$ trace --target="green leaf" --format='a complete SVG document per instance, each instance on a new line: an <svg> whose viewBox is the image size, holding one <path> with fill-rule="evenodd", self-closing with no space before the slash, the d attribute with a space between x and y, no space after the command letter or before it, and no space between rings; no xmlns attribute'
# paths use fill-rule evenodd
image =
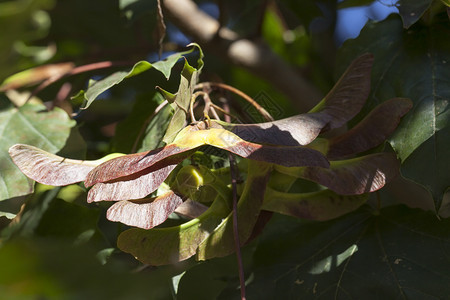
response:
<svg viewBox="0 0 450 300"><path fill-rule="evenodd" d="M230 209L227 201L220 197L217 197L209 209L199 217L183 224L179 226L162 228L155 228L150 230L136 229L131 229L121 233L118 239L118 246L122 251L130 253L139 260L147 264L154 265L161 265L175 263L187 259L195 254L198 246L220 223L225 216L229 213Z"/></svg>
<svg viewBox="0 0 450 300"><path fill-rule="evenodd" d="M257 221L264 198L265 189L267 184L272 167L268 164L264 164L257 162L249 162L248 173L244 188L238 203L237 212L237 224L239 232L239 238L241 246L247 242ZM235 251L235 247L233 227L233 213L230 213L210 235L199 246L197 252L197 259L204 260L216 257L222 257L230 254Z"/></svg>
<svg viewBox="0 0 450 300"><path fill-rule="evenodd" d="M269 187L267 188L262 209L301 218L313 220L323 221L336 218L353 211L357 209L367 201L368 194L349 196L338 195L330 190L324 190L316 192L304 193L291 193L281 192Z"/></svg>
<svg viewBox="0 0 450 300"><path fill-rule="evenodd" d="M414 104L412 109L403 119L396 131L390 139L391 144L403 162L401 171L404 176L428 188L433 196L437 211L440 207L443 195L450 184L450 177L447 150L450 146L448 136L450 112L448 108L448 99L450 99L450 44L441 37L450 35L450 29L447 14L436 15L430 27L418 22L407 31L403 30L400 18L394 15L381 22L376 23L370 22L365 27L358 38L345 42L339 53L338 60L345 66L346 62L356 55L369 51L375 54L373 73L372 90L368 104L364 111L366 113L374 106L388 99L395 97L403 97L411 99Z"/></svg>
<svg viewBox="0 0 450 300"><path fill-rule="evenodd" d="M192 67L188 64L187 60L185 60L184 67L181 73L180 85L178 91L173 99L173 95L169 95L166 93L163 94L174 109L174 113L170 122L167 129L166 133L163 138L163 142L167 144L171 143L179 132L185 125L188 112L194 88L197 83L198 77L198 73L196 69Z"/></svg>
<svg viewBox="0 0 450 300"><path fill-rule="evenodd" d="M33 192L34 183L30 180L16 167L8 154L8 149L13 145L17 143L24 143L33 145L51 153L55 153L62 149L70 133L70 129L76 124L63 110L56 108L49 112L44 105L28 103L19 108L15 108L4 95L0 95L0 200L6 199L23 195Z"/></svg>
<svg viewBox="0 0 450 300"><path fill-rule="evenodd" d="M450 275L448 252L450 241L448 228L450 220L439 221L433 214L416 209L410 209L403 206L395 206L383 209L378 213L366 207L336 220L325 222L309 222L285 217L272 219L261 238L254 257L255 262L253 276L247 287L247 298L252 299L295 299L300 295L307 299L399 299L413 299L446 298L450 292L448 282Z"/></svg>
<svg viewBox="0 0 450 300"><path fill-rule="evenodd" d="M396 4L403 22L403 26L406 30L412 25L418 21L429 7L430 7L433 0L399 0Z"/></svg>
<svg viewBox="0 0 450 300"><path fill-rule="evenodd" d="M83 104L83 109L87 109L99 95L115 85L121 83L124 79L132 77L150 69L152 67L159 71L168 79L169 79L173 66L183 57L188 54L193 52L198 46L197 44L192 44L194 47L186 51L173 54L161 61L156 62L152 64L146 61L141 61L137 63L130 69L116 72L100 80L96 81L89 85L87 91L82 91L72 98L75 100L82 100Z"/></svg>

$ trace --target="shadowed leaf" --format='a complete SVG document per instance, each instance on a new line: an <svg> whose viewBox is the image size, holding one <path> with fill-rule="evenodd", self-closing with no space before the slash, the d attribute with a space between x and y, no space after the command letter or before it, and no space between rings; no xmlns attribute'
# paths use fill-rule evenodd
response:
<svg viewBox="0 0 450 300"><path fill-rule="evenodd" d="M63 186L83 181L91 170L105 161L122 154L112 154L98 160L91 161L67 159L45 151L33 146L20 144L16 144L9 149L9 153L13 161L26 176L34 180L43 184L57 186Z"/></svg>
<svg viewBox="0 0 450 300"><path fill-rule="evenodd" d="M287 168L280 166L275 166L276 170L286 174L310 180L322 185L341 195L357 195L372 192L382 188L385 184L398 175L400 164L395 155L387 153L378 153L352 159L337 161L332 161L329 169L315 167Z"/></svg>
<svg viewBox="0 0 450 300"><path fill-rule="evenodd" d="M288 118L271 122L256 124L231 124L219 121L217 123L247 141L264 144L291 146L307 145L313 141L321 132L342 126L349 120L353 118L362 108L370 92L370 81L371 69L373 61L373 55L369 54L364 54L353 61L332 89L322 101L307 114L302 114Z"/></svg>
<svg viewBox="0 0 450 300"><path fill-rule="evenodd" d="M450 220L438 220L434 214L417 209L410 209L405 206L393 206L377 211L365 207L338 219L326 222L312 222L281 216L272 219L260 239L254 257L254 276L246 287L247 299L298 299L299 294L305 299L446 299L450 293L449 279L450 275L448 253L450 242L448 231ZM228 295L228 299L238 298L239 291L235 289L233 295Z"/></svg>
<svg viewBox="0 0 450 300"><path fill-rule="evenodd" d="M155 228L150 230L134 229L127 230L120 234L118 241L118 246L122 251L130 253L143 263L154 265L161 265L175 263L187 259L195 254L198 246L218 226L224 217L226 217L230 210L229 206L224 199L217 197L209 209L199 217L179 226L164 228Z"/></svg>
<svg viewBox="0 0 450 300"><path fill-rule="evenodd" d="M241 246L247 242L252 233L254 227L257 221L264 198L264 195L270 172L273 168L269 165L256 162L250 162L249 165L247 179L246 178L244 189L238 203L237 214L237 221ZM197 259L204 260L216 257L222 257L230 254L235 251L233 228L233 213L230 213L221 223L208 238L199 245L197 252Z"/></svg>
<svg viewBox="0 0 450 300"><path fill-rule="evenodd" d="M400 118L406 114L412 107L412 103L409 99L401 98L393 98L379 105L366 116L363 120L350 130L344 134L330 140L329 145L329 149L327 155L328 159L336 159L343 158L350 155L366 151L384 142L394 131L397 127L400 121Z"/></svg>
<svg viewBox="0 0 450 300"><path fill-rule="evenodd" d="M75 125L75 121L71 120L63 110L56 108L49 112L44 105L28 103L16 109L4 95L0 95L0 200L6 199L23 195L33 192L34 183L25 176L13 162L8 153L9 148L15 144L21 143L30 144L50 152L55 153L61 150L69 136L71 128Z"/></svg>
<svg viewBox="0 0 450 300"><path fill-rule="evenodd" d="M111 221L124 223L124 224L145 229L150 229L164 222L168 217L183 201L181 197L172 191L170 191L158 197L147 199L142 199L131 201L126 200L120 201L114 204L108 209L106 217Z"/></svg>
<svg viewBox="0 0 450 300"><path fill-rule="evenodd" d="M306 193L288 193L277 191L267 186L264 202L261 209L301 218L322 221L329 220L343 215L355 210L365 203L368 197L368 194L349 196L338 195L330 190L324 190L316 192Z"/></svg>

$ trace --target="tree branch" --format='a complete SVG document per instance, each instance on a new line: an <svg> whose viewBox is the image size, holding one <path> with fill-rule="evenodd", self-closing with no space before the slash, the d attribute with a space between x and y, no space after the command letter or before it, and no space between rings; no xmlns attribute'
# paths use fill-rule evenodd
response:
<svg viewBox="0 0 450 300"><path fill-rule="evenodd" d="M167 17L181 30L204 48L233 64L243 68L273 84L276 88L285 94L294 104L300 111L307 111L317 103L322 97L321 93L310 83L296 72L284 61L279 57L265 44L261 41L254 41L239 37L237 33L227 28L220 28L219 23L208 15L200 10L194 2L190 0L163 0L163 8Z"/></svg>

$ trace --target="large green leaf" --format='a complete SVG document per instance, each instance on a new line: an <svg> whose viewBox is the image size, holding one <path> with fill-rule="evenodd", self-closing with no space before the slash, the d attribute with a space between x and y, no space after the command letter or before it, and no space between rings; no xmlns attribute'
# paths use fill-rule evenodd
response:
<svg viewBox="0 0 450 300"><path fill-rule="evenodd" d="M28 103L19 108L14 107L4 95L0 95L0 200L6 199L28 194L32 192L34 183L30 180L15 166L8 153L8 148L17 143L24 143L33 145L52 153L56 153L63 148L70 133L70 129L76 124L63 110L56 108L49 112L44 105Z"/></svg>
<svg viewBox="0 0 450 300"><path fill-rule="evenodd" d="M450 293L449 279L450 274L448 250L450 246L449 220L440 221L432 214L416 209L409 209L404 206L395 206L375 212L367 207L334 221L322 222L307 222L290 218L274 218L266 228L266 232L262 235L255 254L255 264L251 279L247 288L248 299L445 299Z"/></svg>
<svg viewBox="0 0 450 300"><path fill-rule="evenodd" d="M447 14L435 15L435 22L428 26L418 23L413 26L406 32L403 28L400 18L394 15L379 23L370 22L361 32L360 36L356 39L347 41L340 50L338 61L342 62L342 69L354 56L369 51L375 55L372 79L372 92L365 113L377 104L393 97L406 97L411 99L414 105L410 112L405 116L390 141L403 163L402 172L404 176L425 186L429 189L434 198L437 210L440 208L444 192L450 184L449 161L447 150L450 146L447 132L450 125L448 103L450 96L450 45L444 37L450 35L450 27Z"/></svg>

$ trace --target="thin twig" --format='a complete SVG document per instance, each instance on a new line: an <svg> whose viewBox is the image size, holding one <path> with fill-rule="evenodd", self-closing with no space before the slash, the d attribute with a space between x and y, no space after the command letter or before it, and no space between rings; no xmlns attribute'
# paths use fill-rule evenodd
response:
<svg viewBox="0 0 450 300"><path fill-rule="evenodd" d="M245 100L249 103L268 121L274 121L274 118L260 105L252 98L243 92L238 89L223 83L211 82L205 82L197 84L195 88L198 89L206 87L216 87L218 88L227 90L239 96Z"/></svg>
<svg viewBox="0 0 450 300"><path fill-rule="evenodd" d="M240 246L240 242L238 226L237 203L237 176L236 163L231 153L229 153L230 168L232 188L233 197L232 201L233 205L233 230L235 249L237 259L239 276L241 297L241 300L246 300L245 283L245 279L244 270L241 251Z"/></svg>
<svg viewBox="0 0 450 300"><path fill-rule="evenodd" d="M142 137L142 136L153 118L169 103L167 102L169 101L165 100L160 104L158 105L154 111L145 121L142 127L141 128L139 133L135 141L131 150L131 153L135 153L137 149L137 146Z"/></svg>

